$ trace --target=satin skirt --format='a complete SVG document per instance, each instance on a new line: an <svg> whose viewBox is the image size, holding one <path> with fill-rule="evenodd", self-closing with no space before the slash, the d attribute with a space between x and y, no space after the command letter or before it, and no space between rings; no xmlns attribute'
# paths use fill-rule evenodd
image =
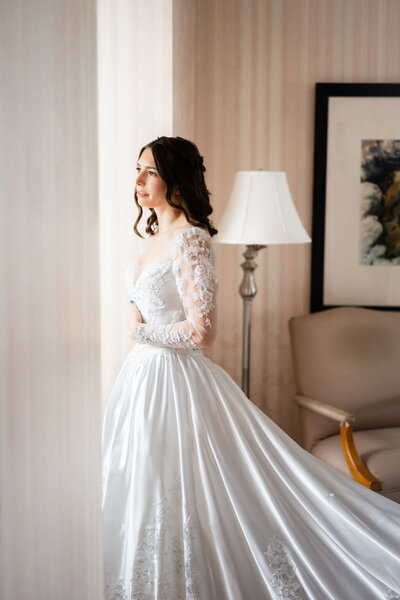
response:
<svg viewBox="0 0 400 600"><path fill-rule="evenodd" d="M176 350L146 345L136 345L126 358L111 394L104 418L102 438L103 460L103 528L105 600L266 600L363 600L400 598L400 505L370 491L329 467L301 448L254 405L250 402L228 374L204 356L201 350Z"/></svg>

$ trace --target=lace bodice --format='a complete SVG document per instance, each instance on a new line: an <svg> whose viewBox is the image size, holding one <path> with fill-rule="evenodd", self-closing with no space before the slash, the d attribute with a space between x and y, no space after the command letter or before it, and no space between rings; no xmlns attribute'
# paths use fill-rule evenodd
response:
<svg viewBox="0 0 400 600"><path fill-rule="evenodd" d="M175 239L170 260L156 264L150 264L128 269L126 276L127 289L131 300L136 303L144 321L130 334L137 342L177 348L199 348L211 344L215 334L215 296L217 289L217 280L214 272L215 256L215 248L209 233L198 227L192 226L180 232Z"/></svg>

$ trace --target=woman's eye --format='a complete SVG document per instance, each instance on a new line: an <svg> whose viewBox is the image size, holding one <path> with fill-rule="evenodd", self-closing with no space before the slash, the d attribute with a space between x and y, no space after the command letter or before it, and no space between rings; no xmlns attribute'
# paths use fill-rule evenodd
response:
<svg viewBox="0 0 400 600"><path fill-rule="evenodd" d="M136 169L137 174L138 172L139 174L141 170L138 166Z"/></svg>
<svg viewBox="0 0 400 600"><path fill-rule="evenodd" d="M148 171L149 174L155 176L156 176L156 172L152 171Z"/></svg>

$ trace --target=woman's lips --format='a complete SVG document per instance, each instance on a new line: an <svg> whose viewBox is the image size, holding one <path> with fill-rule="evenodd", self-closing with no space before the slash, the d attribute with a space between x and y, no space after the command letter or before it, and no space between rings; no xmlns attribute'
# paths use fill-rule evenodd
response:
<svg viewBox="0 0 400 600"><path fill-rule="evenodd" d="M138 197L142 197L147 196L149 195L143 192L138 191L136 192Z"/></svg>

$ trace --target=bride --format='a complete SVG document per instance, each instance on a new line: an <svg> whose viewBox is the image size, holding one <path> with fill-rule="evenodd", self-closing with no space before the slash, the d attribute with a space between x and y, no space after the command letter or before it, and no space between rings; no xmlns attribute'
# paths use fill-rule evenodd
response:
<svg viewBox="0 0 400 600"><path fill-rule="evenodd" d="M129 323L130 336L136 341L120 371L109 399L103 425L103 511L105 600L264 600L345 600L400 599L400 506L346 478L303 450L250 401L227 374L203 355L202 349L212 343L215 333L215 312L217 281L214 272L215 251L212 236L217 233L208 218L212 210L205 182L203 160L194 144L181 138L161 137L145 146L139 154L135 198L139 211L135 232L145 206L150 209L143 251L136 265L127 272L127 285L132 307Z"/></svg>

